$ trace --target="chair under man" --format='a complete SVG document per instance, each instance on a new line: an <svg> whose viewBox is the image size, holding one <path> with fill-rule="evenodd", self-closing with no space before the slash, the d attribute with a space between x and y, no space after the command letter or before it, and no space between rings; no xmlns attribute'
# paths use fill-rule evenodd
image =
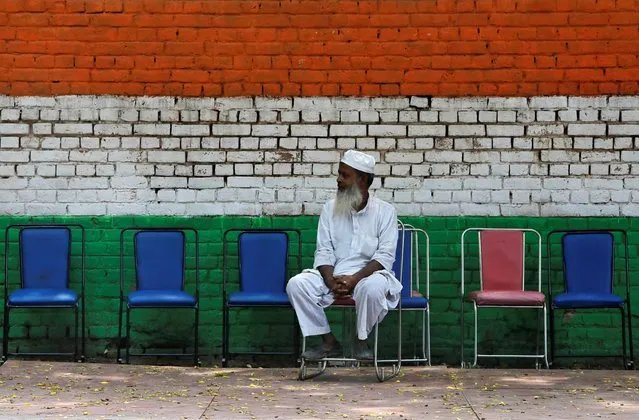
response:
<svg viewBox="0 0 639 420"><path fill-rule="evenodd" d="M5 231L5 266L3 344L2 362L6 361L9 356L72 356L74 361L85 361L85 306L84 302L85 290L84 266L85 258L85 236L83 226L75 224L55 225L37 225L15 224L7 227ZM74 352L9 352L10 328L10 312L17 309L26 310L40 309L45 310L72 310L74 314ZM14 232L18 232L19 264L18 272L19 278L19 287L12 290L10 278L17 272L9 269L10 264L11 245L16 242L9 239ZM80 282L71 288L72 271L76 271ZM67 322L63 316L54 318L56 323Z"/></svg>
<svg viewBox="0 0 639 420"><path fill-rule="evenodd" d="M545 296L541 291L541 235L534 229L513 229L469 228L462 233L461 241L461 365L465 367L464 352L465 341L464 316L464 301L473 303L474 319L474 358L472 366L476 366L479 358L535 358L537 368L542 360L548 368L546 306ZM536 310L538 315L535 339L537 346L536 352L523 354L483 353L478 352L478 311L485 308L515 309ZM466 295L466 260L470 257L465 251L470 241L470 232L476 232L478 239L478 254L473 254L479 259L479 274L480 288ZM534 269L526 269L526 234L533 235L537 246L530 246L532 252L528 259L535 261ZM528 272L536 278L534 290L526 290L525 276ZM539 326L541 320L543 324L543 352L539 353Z"/></svg>
<svg viewBox="0 0 639 420"><path fill-rule="evenodd" d="M609 357L610 354L595 353L583 355L575 354L573 345L571 354L557 354L556 347L555 310L571 311L580 310L601 312L611 310L620 310L621 348L624 367L630 369L634 368L634 358L631 319L628 240L626 231L618 229L607 230L556 230L549 233L547 238L548 256L548 288L551 305L550 314L551 365L557 357ZM552 252L557 238L561 238L562 270L556 270L551 263ZM553 295L552 274L558 271L563 274L563 292ZM615 258L615 247L623 249L622 264ZM586 340L581 342L593 347L602 347ZM615 290L615 277L623 285ZM630 351L630 358L627 357L626 342L628 340ZM620 246L615 243L615 238L621 242ZM587 325L592 329L594 325Z"/></svg>
<svg viewBox="0 0 639 420"><path fill-rule="evenodd" d="M393 358L379 358L379 322L375 326L373 336L373 363L378 381L382 382L397 376L400 372L402 361L402 320L403 302L406 301L411 309L428 310L428 298L416 296L410 296L411 300L405 295L406 291L404 290L398 306L393 310L397 312L397 356ZM398 279L405 287L412 277L414 255L420 255L414 253L413 242L418 230L411 227L407 228L403 223L399 222L398 229L398 242L393 270ZM302 356L298 376L299 381L316 377L324 373L330 363L348 363L358 365L364 361L345 356L346 357L337 357L323 358L319 360L306 360ZM355 301L349 297L338 297L329 308L337 308L342 309L343 331L347 332L353 324L352 314L355 309ZM302 337L302 354L306 348L306 337ZM417 357L405 361L418 361ZM317 365L316 367L309 366L310 364ZM411 290L412 286L408 285Z"/></svg>
<svg viewBox="0 0 639 420"><path fill-rule="evenodd" d="M192 357L194 365L200 365L198 332L199 326L199 238L197 230L182 227L181 228L128 228L121 231L120 240L120 295L117 360L122 364L121 347L125 347L125 363L129 363L131 356L166 357ZM131 319L133 309L176 310L192 310L194 314L193 337L193 349L191 353L187 353L188 344L183 344L183 352L165 353L148 352L130 353L131 339ZM125 241L133 234L135 290L124 293L128 283L125 278L129 267L125 255ZM122 317L126 307L126 330L124 338L122 334ZM194 278L194 285L191 279L190 291L185 290L187 277ZM188 270L186 265L190 260L192 269ZM192 249L192 255L187 256L187 249ZM187 235L193 239L187 243Z"/></svg>
<svg viewBox="0 0 639 420"><path fill-rule="evenodd" d="M292 273L301 271L301 255L302 251L301 232L297 229L281 229L229 229L223 235L223 366L227 366L232 356L239 355L286 355L297 356L299 345L299 328L292 328L293 351L269 351L261 350L233 351L231 329L232 325L241 321L230 322L231 312L240 309L251 309L253 314L259 314L260 311L285 308L292 309L286 290L286 284ZM251 328L263 330L268 323L261 322ZM291 310L293 325L298 325L294 314Z"/></svg>

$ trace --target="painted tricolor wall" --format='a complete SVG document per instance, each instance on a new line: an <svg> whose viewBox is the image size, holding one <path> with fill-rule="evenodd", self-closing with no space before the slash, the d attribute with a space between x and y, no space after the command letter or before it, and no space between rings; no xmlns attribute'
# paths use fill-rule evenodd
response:
<svg viewBox="0 0 639 420"><path fill-rule="evenodd" d="M635 0L422 0L378 1L244 0L240 1L140 0L8 0L0 2L0 224L29 221L79 221L95 228L89 244L88 308L95 305L89 322L90 356L100 355L117 332L118 230L129 225L190 225L205 230L207 276L203 297L203 352L216 356L221 345L220 238L225 227L280 224L303 227L307 264L311 263L317 215L323 202L334 195L336 165L343 151L352 147L371 153L378 160L374 194L395 204L399 215L430 231L433 243L432 280L434 358L453 361L459 337L459 250L453 247L465 226L537 227L544 234L553 228L617 226L630 230L631 254L636 257L639 240L634 233L639 213L639 2ZM577 318L573 320L599 329L564 333L564 348L586 341L617 349L606 337L617 332L610 318ZM526 342L520 334L522 320L505 322L503 336ZM23 329L15 329L16 339L42 324L26 316ZM247 336L244 342L253 345L263 339ZM639 304L639 290L634 286L633 299ZM282 316L282 329L291 318Z"/></svg>

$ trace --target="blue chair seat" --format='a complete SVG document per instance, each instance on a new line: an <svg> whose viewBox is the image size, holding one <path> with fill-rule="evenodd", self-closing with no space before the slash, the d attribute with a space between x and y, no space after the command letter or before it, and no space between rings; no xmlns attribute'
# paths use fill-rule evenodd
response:
<svg viewBox="0 0 639 420"><path fill-rule="evenodd" d="M562 293L553 298L553 308L594 308L617 307L623 307L624 301L621 297L611 294L605 293L601 293L565 292L567 293Z"/></svg>
<svg viewBox="0 0 639 420"><path fill-rule="evenodd" d="M184 291L166 290L142 290L129 293L127 302L130 307L185 307L194 308L196 305L196 300L194 296Z"/></svg>
<svg viewBox="0 0 639 420"><path fill-rule="evenodd" d="M235 305L238 306L244 305L259 306L275 306L290 305L290 302L286 293L276 293L254 292L233 292L228 297L227 303L231 306Z"/></svg>
<svg viewBox="0 0 639 420"><path fill-rule="evenodd" d="M428 299L424 297L418 297L415 296L411 297L402 297L401 304L403 309L423 309L427 308L428 304Z"/></svg>
<svg viewBox="0 0 639 420"><path fill-rule="evenodd" d="M20 289L11 293L8 298L8 304L15 307L22 306L26 307L31 306L74 306L77 304L79 296L75 291L68 289L33 288L32 288Z"/></svg>

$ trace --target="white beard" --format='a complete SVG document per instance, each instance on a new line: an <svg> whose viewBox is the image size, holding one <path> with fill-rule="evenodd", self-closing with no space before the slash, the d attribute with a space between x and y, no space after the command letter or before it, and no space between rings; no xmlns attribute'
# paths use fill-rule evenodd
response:
<svg viewBox="0 0 639 420"><path fill-rule="evenodd" d="M363 199L362 193L355 183L352 186L342 191L338 190L336 195L333 213L334 217L345 217L349 215L351 211L359 208L362 203Z"/></svg>

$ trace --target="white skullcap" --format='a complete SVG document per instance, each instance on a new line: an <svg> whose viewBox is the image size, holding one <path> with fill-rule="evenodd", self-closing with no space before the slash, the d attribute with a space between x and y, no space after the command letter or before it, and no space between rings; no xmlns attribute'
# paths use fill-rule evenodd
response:
<svg viewBox="0 0 639 420"><path fill-rule="evenodd" d="M367 154L354 150L347 150L342 158L341 162L353 168L366 173L374 174L375 159L371 156Z"/></svg>

